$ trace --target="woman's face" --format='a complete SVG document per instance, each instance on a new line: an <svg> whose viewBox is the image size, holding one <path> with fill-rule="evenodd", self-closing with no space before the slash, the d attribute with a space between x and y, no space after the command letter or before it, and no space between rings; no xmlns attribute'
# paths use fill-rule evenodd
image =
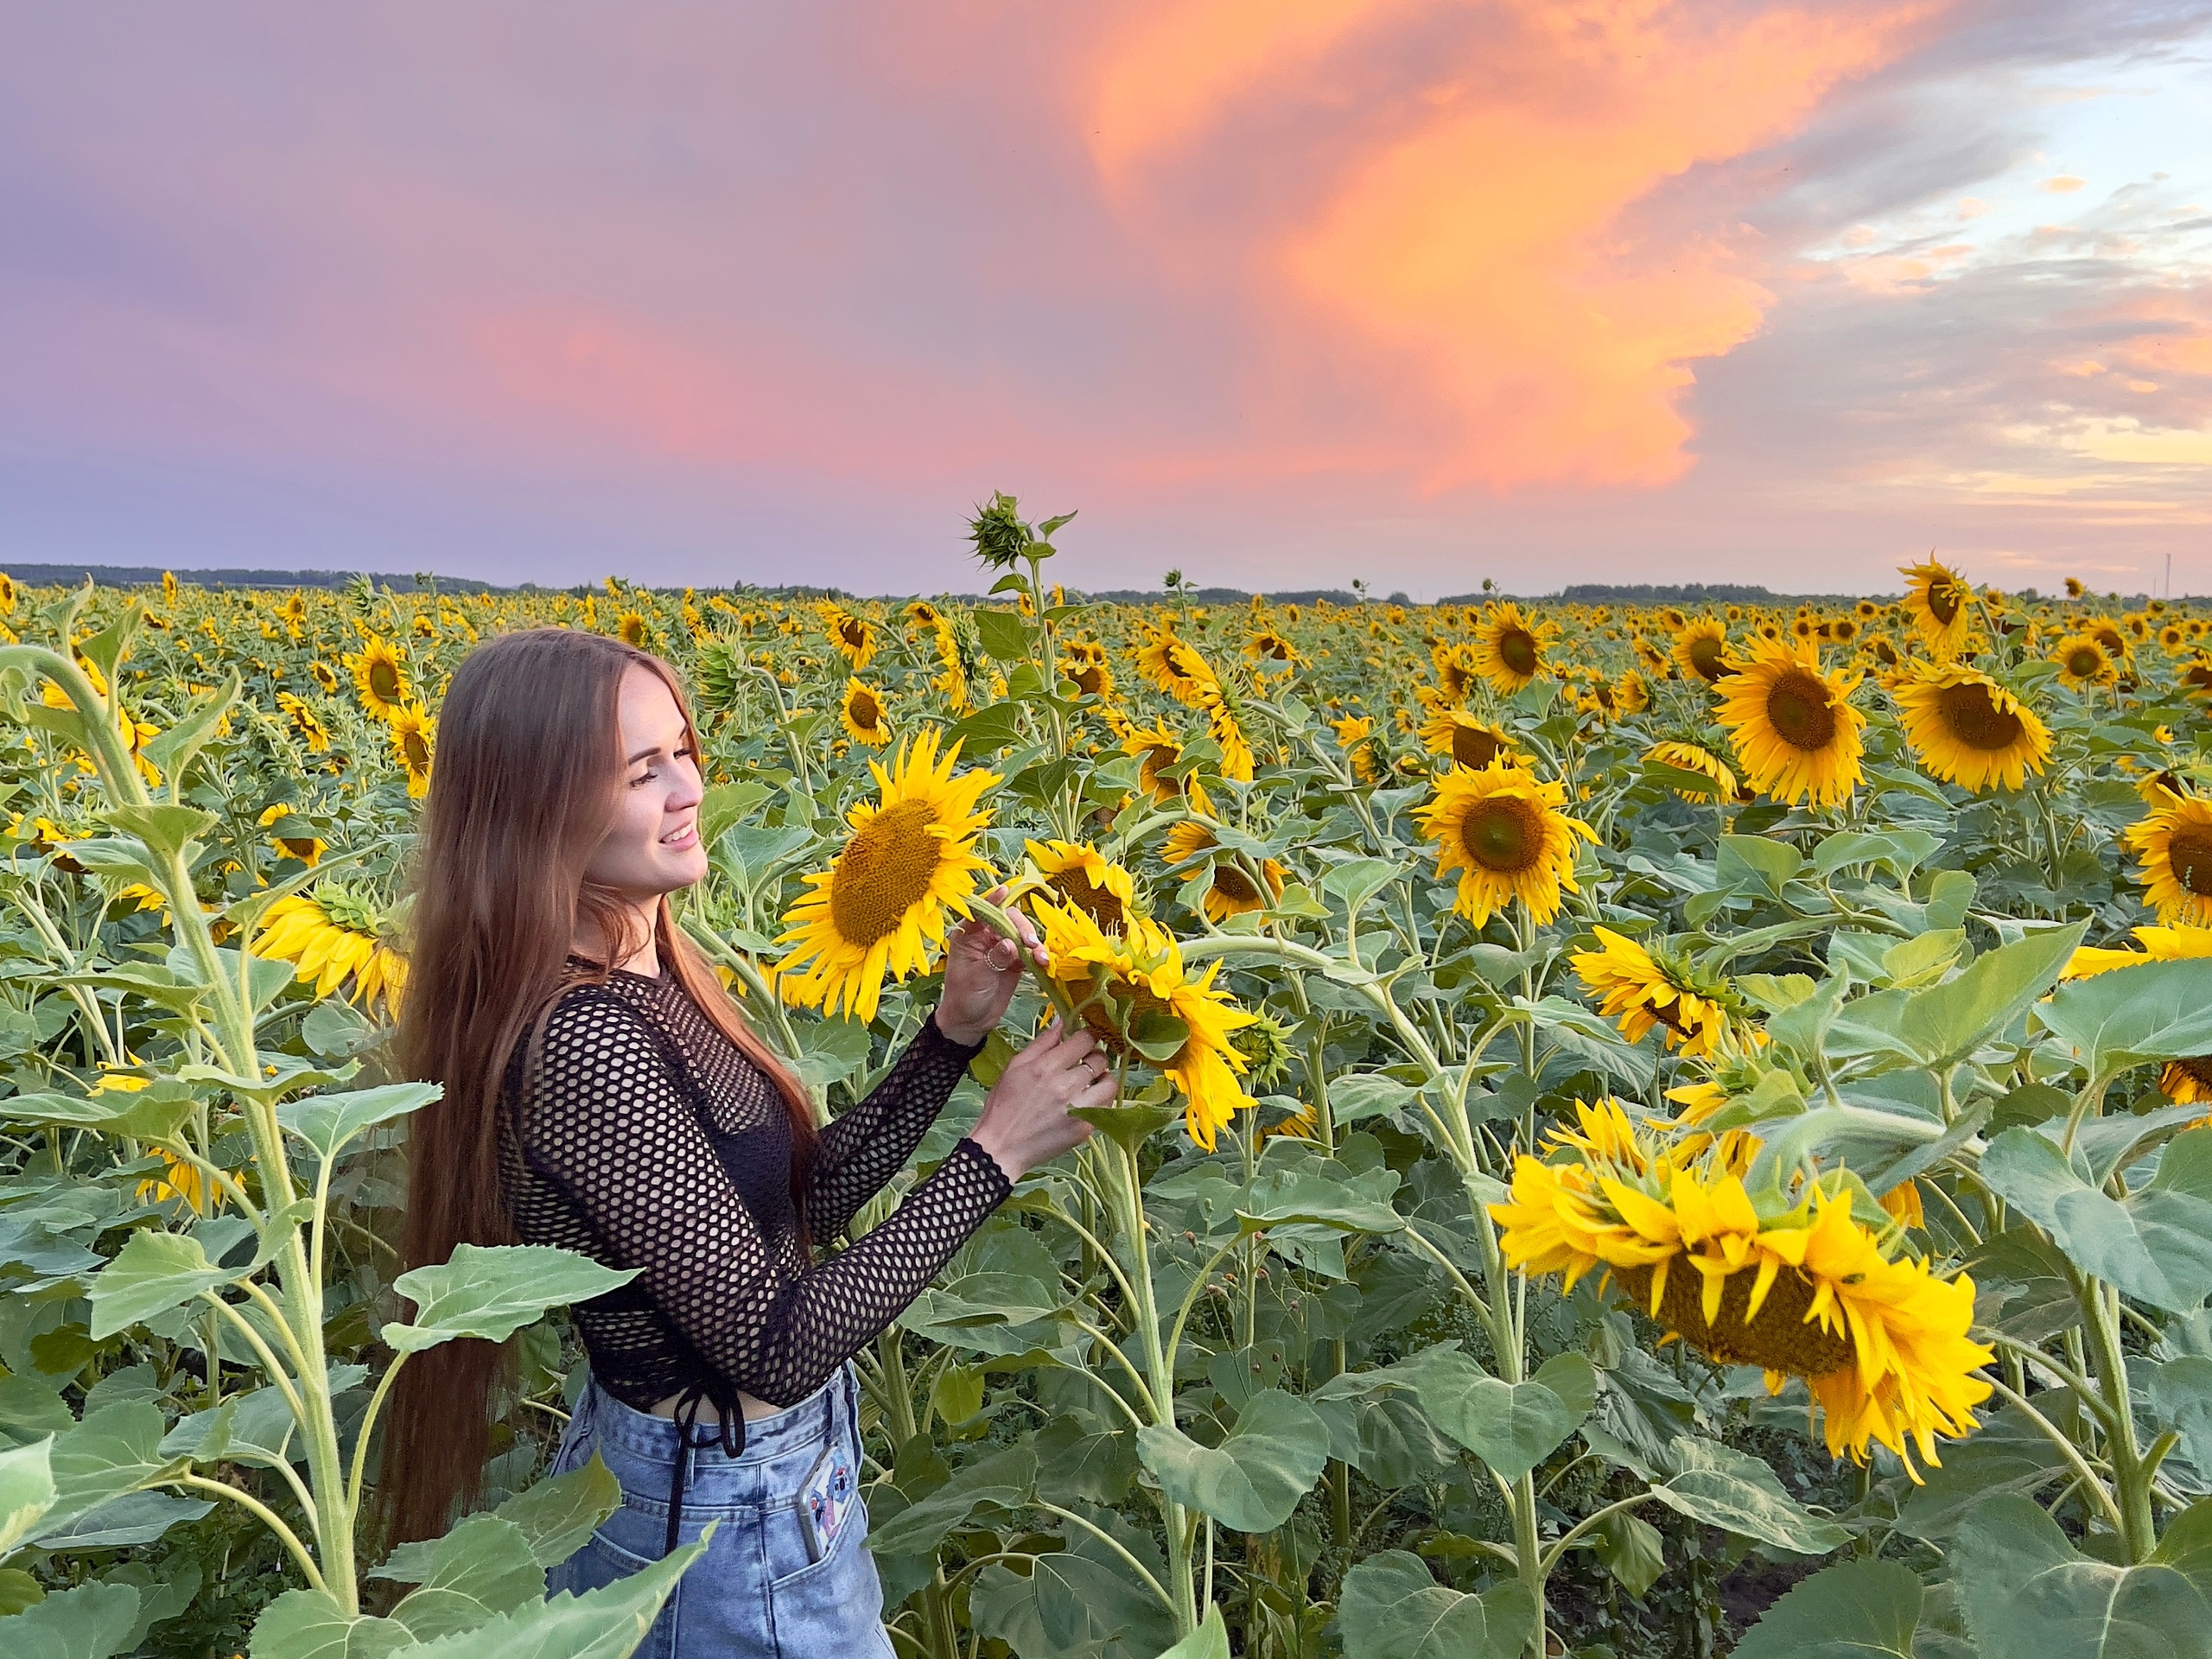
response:
<svg viewBox="0 0 2212 1659"><path fill-rule="evenodd" d="M658 674L632 664L620 683L618 711L621 764L613 823L586 868L588 878L641 903L696 882L707 874L708 858L698 833L697 813L703 795L700 769L676 701Z"/></svg>

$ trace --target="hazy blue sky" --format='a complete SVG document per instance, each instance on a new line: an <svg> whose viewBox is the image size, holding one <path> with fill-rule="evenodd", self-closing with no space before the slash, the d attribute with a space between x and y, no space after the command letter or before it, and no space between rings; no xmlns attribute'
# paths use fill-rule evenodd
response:
<svg viewBox="0 0 2212 1659"><path fill-rule="evenodd" d="M1150 585L1171 564L1205 582L1280 588L1368 580L1428 597L1494 578L1522 593L1580 580L1750 580L1786 590L1878 589L1929 548L1999 586L2112 585L2212 593L2212 3L2117 5L2089 0L1157 0L1109 5L932 4L48 4L14 0L0 62L0 560L419 569L512 581L826 582L875 593L974 586L959 537L968 505L997 487L1081 518L1061 537L1071 584Z"/></svg>

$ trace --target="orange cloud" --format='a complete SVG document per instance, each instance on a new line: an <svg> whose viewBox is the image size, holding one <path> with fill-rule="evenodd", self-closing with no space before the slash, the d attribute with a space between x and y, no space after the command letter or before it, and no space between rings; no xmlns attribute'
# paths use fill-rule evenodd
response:
<svg viewBox="0 0 2212 1659"><path fill-rule="evenodd" d="M1715 20L1711 9L1661 0L1501 0L1455 34L1470 13L1416 0L1182 0L1116 47L1099 74L1090 149L1112 196L1132 219L1207 166L1224 122L1258 111L1311 111L1314 126L1342 137L1313 160L1310 193L1262 238L1256 268L1287 308L1280 350L1304 350L1300 333L1333 333L1332 367L1433 411L1411 462L1427 488L1567 482L1655 486L1685 472L1692 427L1679 406L1698 359L1724 354L1754 335L1771 302L1739 226L1685 221L1662 198L1667 185L1694 167L1744 157L1800 130L1838 83L1877 69L1907 48L1936 0L1816 11L1793 6Z"/></svg>

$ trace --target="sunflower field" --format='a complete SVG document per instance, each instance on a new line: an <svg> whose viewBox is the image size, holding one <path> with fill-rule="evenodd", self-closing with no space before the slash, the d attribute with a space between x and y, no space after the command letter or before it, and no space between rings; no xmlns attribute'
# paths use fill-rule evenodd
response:
<svg viewBox="0 0 2212 1659"><path fill-rule="evenodd" d="M435 764L441 690L479 638L546 624L613 633L666 656L690 684L708 753L710 873L680 917L827 1116L864 1094L925 1018L950 920L1032 916L1049 952L921 1152L925 1169L963 1134L1014 1045L1054 1009L1099 1033L1123 1080L1084 1147L1032 1176L890 1330L861 1353L870 1539L905 1659L1513 1659L1513 1656L1872 1655L2030 1659L2212 1653L2212 644L2189 605L2001 594L1933 560L1908 568L1904 598L1812 608L1085 603L1058 537L1001 495L970 526L989 598L861 602L630 586L527 594L0 588L0 1655L466 1659L630 1653L696 1547L585 1598L546 1599L544 1578L619 1501L603 1465L539 1480L585 1371L560 1312L627 1276L558 1250L488 1246L400 1273L406 1122L435 1091L388 1073L386 1037L407 993L409 836ZM374 1530L381 1408L408 1357L451 1339L509 1344L486 1506L435 1541L387 1549Z"/></svg>

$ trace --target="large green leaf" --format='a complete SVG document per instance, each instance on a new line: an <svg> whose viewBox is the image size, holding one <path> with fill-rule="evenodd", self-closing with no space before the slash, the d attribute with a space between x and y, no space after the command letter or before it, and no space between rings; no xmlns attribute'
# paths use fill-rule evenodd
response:
<svg viewBox="0 0 2212 1659"><path fill-rule="evenodd" d="M1984 1419L1980 1428L1964 1440L1943 1446L1942 1465L1925 1469L1923 1484L1913 1488L1898 1510L1897 1529L1905 1535L1934 1542L1947 1540L1986 1497L2006 1491L2030 1496L2071 1471L2047 1435L2015 1408L2008 1406Z"/></svg>
<svg viewBox="0 0 2212 1659"><path fill-rule="evenodd" d="M188 1235L142 1229L132 1233L113 1262L93 1281L89 1293L92 1311L90 1334L99 1341L197 1297L202 1291L221 1287L246 1277L251 1265L226 1269L209 1260L199 1238Z"/></svg>
<svg viewBox="0 0 2212 1659"><path fill-rule="evenodd" d="M2212 1294L2212 1128L2189 1131L2167 1146L2152 1183L2120 1202L2094 1185L2082 1154L2071 1163L2055 1143L2034 1129L2012 1128L1994 1138L1982 1156L1981 1177L1990 1188L2042 1227L2075 1267L2157 1306L2177 1312L2190 1312Z"/></svg>
<svg viewBox="0 0 2212 1659"><path fill-rule="evenodd" d="M297 1588L279 1595L264 1609L252 1630L249 1649L251 1659L379 1659L419 1645L406 1627L377 1616L346 1612L327 1591Z"/></svg>
<svg viewBox="0 0 2212 1659"><path fill-rule="evenodd" d="M0 1620L0 1651L10 1659L108 1659L132 1646L139 1608L138 1592L128 1585L92 1582L52 1594L23 1611Z"/></svg>
<svg viewBox="0 0 2212 1659"><path fill-rule="evenodd" d="M1456 1348L1440 1344L1384 1370L1414 1391L1428 1419L1441 1431L1478 1457L1501 1478L1512 1482L1530 1471L1570 1435L1588 1414L1594 1397L1594 1373L1580 1354L1558 1355L1526 1382L1511 1385L1485 1373L1475 1361Z"/></svg>
<svg viewBox="0 0 2212 1659"><path fill-rule="evenodd" d="M619 1483L595 1450L588 1463L563 1475L541 1481L499 1505L495 1513L520 1529L539 1566L549 1569L566 1560L620 1504L622 1494Z"/></svg>
<svg viewBox="0 0 2212 1659"><path fill-rule="evenodd" d="M1694 1520L1799 1554L1821 1555L1849 1541L1851 1535L1846 1529L1810 1515L1786 1492L1766 1462L1722 1444L1681 1436L1673 1441L1669 1453L1675 1472L1651 1490L1662 1503Z"/></svg>
<svg viewBox="0 0 2212 1659"><path fill-rule="evenodd" d="M469 1629L544 1597L544 1568L520 1527L494 1513L468 1516L437 1541L403 1545L369 1575L417 1584L388 1615L421 1641Z"/></svg>
<svg viewBox="0 0 2212 1659"><path fill-rule="evenodd" d="M0 1452L0 1558L4 1558L54 1503L58 1496L51 1469L52 1436Z"/></svg>
<svg viewBox="0 0 2212 1659"><path fill-rule="evenodd" d="M1071 1531L1068 1548L1038 1555L1027 1577L1017 1575L996 1562L983 1568L975 1580L970 1605L975 1630L982 1636L1004 1643L1019 1659L1151 1659L1174 1642L1174 1624L1165 1605L1121 1561L1086 1534ZM1114 1511L1100 1510L1094 1517L1115 1528Z"/></svg>
<svg viewBox="0 0 2212 1659"><path fill-rule="evenodd" d="M1922 1063L1931 1067L1953 1065L1998 1035L2055 982L2086 931L2087 921L2035 933L1983 955L1953 979L1909 995L1899 1017L1898 1033Z"/></svg>
<svg viewBox="0 0 2212 1659"><path fill-rule="evenodd" d="M579 1254L548 1246L477 1246L462 1243L446 1264L413 1269L394 1281L394 1288L417 1305L413 1321L388 1323L382 1328L382 1341L399 1353L413 1353L461 1337L500 1341L543 1316L549 1308L589 1300L628 1282L637 1271L610 1269Z"/></svg>
<svg viewBox="0 0 2212 1659"><path fill-rule="evenodd" d="M2212 1052L2212 957L2143 963L2089 977L2062 987L2038 1012L2042 1023L2056 1035L2072 1045L2092 1075L2104 1075L2141 1061L2183 1058Z"/></svg>
<svg viewBox="0 0 2212 1659"><path fill-rule="evenodd" d="M979 1509L1016 1510L1028 1503L1036 1490L1037 1457L1033 1446L1023 1443L963 1466L944 1483L876 1528L872 1528L868 1539L872 1548L887 1554L928 1554L953 1530L966 1524Z"/></svg>
<svg viewBox="0 0 2212 1659"><path fill-rule="evenodd" d="M1258 1391L1246 1402L1231 1433L1218 1447L1205 1447L1173 1427L1150 1424L1138 1432L1139 1455L1168 1497L1207 1514L1238 1532L1265 1533L1282 1524L1319 1478L1328 1459L1330 1437L1326 1423L1309 1404L1276 1389Z"/></svg>
<svg viewBox="0 0 2212 1659"><path fill-rule="evenodd" d="M1255 1179L1237 1211L1247 1231L1294 1224L1318 1224L1352 1233L1386 1234L1401 1230L1405 1224L1389 1201L1401 1182L1398 1175L1385 1166L1344 1179L1311 1170L1267 1170Z"/></svg>
<svg viewBox="0 0 2212 1659"><path fill-rule="evenodd" d="M164 1079L136 1091L111 1090L83 1096L45 1091L17 1095L0 1102L0 1120L17 1123L96 1128L110 1134L156 1142L174 1135L196 1109L197 1096L188 1086Z"/></svg>
<svg viewBox="0 0 2212 1659"><path fill-rule="evenodd" d="M1975 1510L1961 1528L1951 1554L1967 1629L1982 1654L2009 1659L2196 1659L2212 1653L2212 1608L2186 1573L2160 1561L2125 1568L2079 1554L2043 1509L2026 1498L2000 1495Z"/></svg>
<svg viewBox="0 0 2212 1659"><path fill-rule="evenodd" d="M439 1098L443 1091L437 1084L406 1082L350 1091L310 1095L280 1104L276 1112L283 1127L310 1145L324 1159L333 1158L346 1143L372 1127L415 1111Z"/></svg>
<svg viewBox="0 0 2212 1659"><path fill-rule="evenodd" d="M161 1451L164 1424L161 1410L147 1401L137 1399L103 1407L53 1441L49 1465L56 1492L56 1501L35 1525L31 1541L58 1548L65 1538L72 1548L91 1548L90 1537L115 1532L118 1518L107 1506L174 1473L181 1465ZM165 1525L206 1512L206 1503L172 1498L163 1494L145 1494L152 1502L137 1505L124 1530L139 1531L167 1515Z"/></svg>
<svg viewBox="0 0 2212 1659"><path fill-rule="evenodd" d="M1157 1659L1230 1659L1230 1650L1227 1629L1218 1605L1209 1603L1198 1628L1159 1656Z"/></svg>
<svg viewBox="0 0 2212 1659"><path fill-rule="evenodd" d="M1831 1566L1794 1587L1768 1609L1733 1649L1732 1659L1912 1659L1923 1592L1918 1575L1900 1563L1875 1560L1854 1560Z"/></svg>
<svg viewBox="0 0 2212 1659"><path fill-rule="evenodd" d="M1478 1596L1464 1594L1436 1583L1427 1564L1408 1551L1386 1550L1362 1560L1344 1576L1338 1612L1346 1659L1513 1659L1523 1650L1535 1627L1535 1606L1526 1587L1516 1579Z"/></svg>
<svg viewBox="0 0 2212 1659"><path fill-rule="evenodd" d="M2188 1356L2160 1364L2150 1372L2150 1399L2158 1422L2177 1431L2181 1438L2181 1451L2202 1477L2212 1476L2212 1357Z"/></svg>

